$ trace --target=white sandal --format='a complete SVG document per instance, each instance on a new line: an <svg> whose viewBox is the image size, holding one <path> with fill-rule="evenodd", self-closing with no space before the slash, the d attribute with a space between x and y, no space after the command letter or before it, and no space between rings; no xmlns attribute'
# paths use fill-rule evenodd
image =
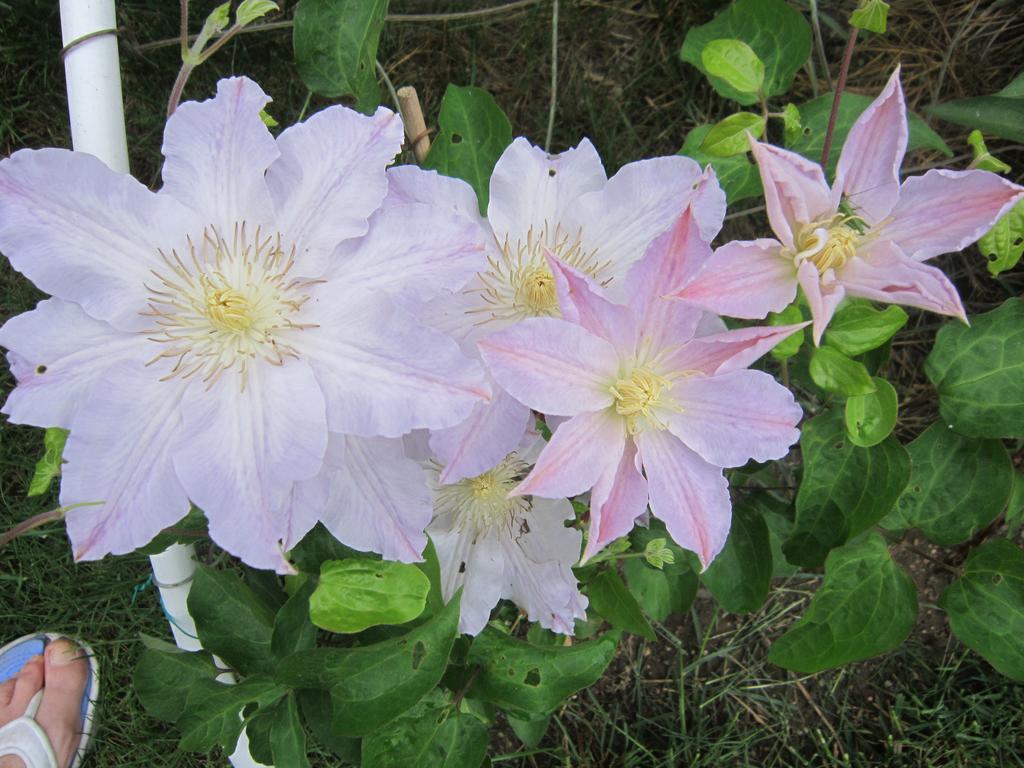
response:
<svg viewBox="0 0 1024 768"><path fill-rule="evenodd" d="M48 736L35 719L44 691L39 691L31 700L24 714L0 728L0 757L11 756L19 757L28 768L78 768L81 764L91 738L96 703L99 693L99 672L97 659L89 646L79 641L69 640L80 648L89 662L89 673L82 698L79 744L68 765L60 766ZM13 678L30 658L42 654L49 643L64 637L60 634L42 633L22 637L0 648L0 683Z"/></svg>

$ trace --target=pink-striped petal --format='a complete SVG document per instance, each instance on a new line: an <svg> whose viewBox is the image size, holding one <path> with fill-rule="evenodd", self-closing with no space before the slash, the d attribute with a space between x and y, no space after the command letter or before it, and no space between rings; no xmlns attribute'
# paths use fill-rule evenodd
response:
<svg viewBox="0 0 1024 768"><path fill-rule="evenodd" d="M268 169L266 180L276 209L276 224L303 257L297 260L306 274L316 276L318 267L326 266L333 250L339 242L363 235L367 230L369 217L382 203L388 188L385 170L400 150L403 136L401 121L396 114L382 107L372 116L362 115L347 107L333 106L282 132L276 141L282 157Z"/></svg>
<svg viewBox="0 0 1024 768"><path fill-rule="evenodd" d="M986 233L1004 213L1024 197L1024 189L993 173L979 170L959 171L939 169L906 179L902 185L898 202L887 219L873 234L876 238L893 241L911 258L922 261L947 252L957 251L973 243Z"/></svg>
<svg viewBox="0 0 1024 768"><path fill-rule="evenodd" d="M445 465L439 477L440 484L449 484L481 474L497 464L518 447L532 420L530 409L516 400L501 388L494 386L492 401L477 404L465 421L451 428L432 431L429 444L431 451Z"/></svg>
<svg viewBox="0 0 1024 768"><path fill-rule="evenodd" d="M882 241L872 245L863 257L854 258L839 271L839 278L848 294L877 301L917 307L966 321L966 315L956 288L939 268L920 262L907 256L894 243Z"/></svg>
<svg viewBox="0 0 1024 768"><path fill-rule="evenodd" d="M884 219L892 210L900 196L899 170L906 150L908 135L906 109L897 66L882 92L859 117L849 132L838 162L832 193L836 205L843 198L867 224L874 225Z"/></svg>
<svg viewBox="0 0 1024 768"><path fill-rule="evenodd" d="M116 330L107 324L90 317L76 304L58 299L49 299L39 303L35 309L12 318L0 329L0 345L9 349L8 358L18 384L10 394L2 410L13 423L69 428L76 413L87 405L94 385L107 369L122 360L135 360L141 364L152 351L143 336Z"/></svg>
<svg viewBox="0 0 1024 768"><path fill-rule="evenodd" d="M802 416L802 410L790 392L766 372L752 370L737 370L712 377L696 376L682 379L673 386L672 396L682 411L668 414L669 430L710 464L722 467L738 467L752 459L759 462L782 458L800 437L796 426Z"/></svg>
<svg viewBox="0 0 1024 768"><path fill-rule="evenodd" d="M630 353L636 337L636 324L632 312L625 306L613 303L591 278L546 253L548 264L554 278L561 312L563 319L581 326L591 333L612 343L620 355Z"/></svg>
<svg viewBox="0 0 1024 768"><path fill-rule="evenodd" d="M822 336L836 309L846 294L842 283L835 279L832 270L828 270L824 276L820 274L817 267L809 261L803 261L798 270L798 280L808 301L813 320L813 330L812 334L815 345L819 344Z"/></svg>
<svg viewBox="0 0 1024 768"><path fill-rule="evenodd" d="M182 103L167 122L162 149L165 159L162 174L164 185L160 194L168 194L204 216L203 225L212 225L224 238L230 238L235 224L244 221L252 228L273 223L273 207L265 178L266 171L279 157L278 147L259 115L270 99L254 81L244 77L235 77L219 80L216 97L202 102Z"/></svg>
<svg viewBox="0 0 1024 768"><path fill-rule="evenodd" d="M587 561L611 542L627 534L647 508L648 496L648 483L638 468L636 443L633 439L627 439L624 451L616 467L608 470L598 479L591 494L589 533L582 560Z"/></svg>
<svg viewBox="0 0 1024 768"><path fill-rule="evenodd" d="M780 241L789 249L794 249L794 236L801 227L836 212L837 206L831 199L831 192L825 180L821 167L793 152L751 140L752 153L759 167L764 189L768 216L773 230Z"/></svg>
<svg viewBox="0 0 1024 768"><path fill-rule="evenodd" d="M506 330L490 336L478 343L482 358L497 382L522 403L542 413L569 416L584 412L601 410L611 404L613 397L609 389L618 374L619 358L614 347L607 341L594 335L580 326L556 318L529 318Z"/></svg>
<svg viewBox="0 0 1024 768"><path fill-rule="evenodd" d="M549 498L557 498L575 496L592 488L605 473L616 469L627 443L624 420L611 409L576 415L558 427L538 458L532 471L513 491L514 495L536 495Z"/></svg>
<svg viewBox="0 0 1024 768"><path fill-rule="evenodd" d="M792 302L797 292L796 268L791 260L783 257L781 243L771 239L761 239L753 241L733 241L717 249L697 275L671 296L708 311L727 316L749 319L763 319L770 312L779 312Z"/></svg>
<svg viewBox="0 0 1024 768"><path fill-rule="evenodd" d="M695 371L710 376L743 369L747 367L794 333L801 330L809 324L805 322L786 326L761 326L723 331L698 337L683 346L667 359L666 369L673 371Z"/></svg>
<svg viewBox="0 0 1024 768"><path fill-rule="evenodd" d="M727 481L720 468L709 464L669 432L649 428L636 437L640 456L648 480L651 510L655 517L662 520L674 541L681 546L696 553L705 569L722 549L726 541L731 523L731 503Z"/></svg>
<svg viewBox="0 0 1024 768"><path fill-rule="evenodd" d="M147 309L147 283L153 282L152 269L165 266L157 251L177 251L187 260L186 232L201 233L204 224L196 213L168 196L154 194L129 175L117 174L93 156L58 149L21 150L0 162L0 250L8 257L12 266L48 294L79 304L87 314L123 330L136 331L151 327L152 320L139 314Z"/></svg>

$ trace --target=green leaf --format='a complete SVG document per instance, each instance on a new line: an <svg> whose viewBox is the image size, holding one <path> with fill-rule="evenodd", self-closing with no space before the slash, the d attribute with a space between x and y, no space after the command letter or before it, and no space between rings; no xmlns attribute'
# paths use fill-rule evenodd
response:
<svg viewBox="0 0 1024 768"><path fill-rule="evenodd" d="M495 163L512 140L512 130L509 120L490 94L481 88L470 86L462 87L450 84L446 88L439 115L440 130L423 164L424 168L436 170L445 175L463 179L471 185L476 192L481 214L486 215L489 197L489 182ZM553 179L557 171L551 167L548 175Z"/></svg>
<svg viewBox="0 0 1024 768"><path fill-rule="evenodd" d="M945 590L940 599L940 605L947 611L952 631L964 644L981 655L1001 673L1015 680L1024 681L1024 551L1006 539L997 539L986 542L972 551L964 565L962 576Z"/></svg>
<svg viewBox="0 0 1024 768"><path fill-rule="evenodd" d="M990 523L1004 508L1011 493L1014 477L1012 464L1006 450L1000 441L965 438L941 423L935 423L906 447L912 460L911 480L891 512L882 523L886 528L895 529L917 527L932 543L948 546L966 541Z"/></svg>
<svg viewBox="0 0 1024 768"><path fill-rule="evenodd" d="M826 391L846 397L869 394L875 391L874 381L863 364L848 357L839 351L828 346L815 348L810 360L809 371L813 382Z"/></svg>
<svg viewBox="0 0 1024 768"><path fill-rule="evenodd" d="M296 64L300 77L310 90L328 97L355 96L358 110L370 114L381 101L375 68L378 44L389 0L300 0L294 16L293 42Z"/></svg>
<svg viewBox="0 0 1024 768"><path fill-rule="evenodd" d="M593 684L602 674L614 655L617 633L609 633L597 639L578 643L568 647L535 646L488 627L473 640L468 659L468 663L479 665L480 669L470 695L487 700L516 717L528 719L551 712L566 698L581 689Z"/></svg>
<svg viewBox="0 0 1024 768"><path fill-rule="evenodd" d="M797 354L803 345L805 333L794 333L778 344L771 351L772 357L780 361L788 359ZM778 313L768 313L768 325L775 326L793 325L805 321L802 312L798 304L794 302Z"/></svg>
<svg viewBox="0 0 1024 768"><path fill-rule="evenodd" d="M743 93L755 95L759 93L765 78L765 66L753 49L741 40L733 39L718 39L709 41L702 49L700 55L704 71L711 77L721 78L731 87Z"/></svg>
<svg viewBox="0 0 1024 768"><path fill-rule="evenodd" d="M273 720L270 730L270 744L274 765L292 768L308 768L310 764L307 758L306 733L299 715L298 705L294 694L289 694L275 707Z"/></svg>
<svg viewBox="0 0 1024 768"><path fill-rule="evenodd" d="M178 543L190 544L207 535L208 531L207 521L203 512L193 505L186 515L173 526L158 534L146 545L136 550L136 552L147 556L162 553L172 545Z"/></svg>
<svg viewBox="0 0 1024 768"><path fill-rule="evenodd" d="M1005 518L1010 536L1015 536L1024 522L1024 475L1015 471L1013 476L1014 480L1013 486L1010 497L1007 503L1007 508Z"/></svg>
<svg viewBox="0 0 1024 768"><path fill-rule="evenodd" d="M263 671L272 672L276 662L271 652L274 615L238 576L200 565L195 572L187 603L189 612L195 622L199 639L205 649L218 656L243 674Z"/></svg>
<svg viewBox="0 0 1024 768"><path fill-rule="evenodd" d="M863 0L860 6L852 12L850 19L850 24L855 27L880 34L885 33L889 4L881 0Z"/></svg>
<svg viewBox="0 0 1024 768"><path fill-rule="evenodd" d="M788 148L816 162L820 162L834 97L834 93L827 93L800 106L803 123L803 128L795 140L786 142ZM840 151L854 122L873 101L872 97L846 91L841 96L828 166L829 177L833 175L840 155ZM908 112L909 124L908 151L919 149L932 149L952 158L953 153L940 136L917 115Z"/></svg>
<svg viewBox="0 0 1024 768"><path fill-rule="evenodd" d="M792 563L815 568L824 561L828 551L871 527L888 513L907 484L910 474L910 456L892 436L872 448L857 447L848 439L842 412L832 409L803 424L800 442L804 463L804 474L796 499L796 514L792 534L783 547L787 559Z"/></svg>
<svg viewBox="0 0 1024 768"><path fill-rule="evenodd" d="M853 357L880 347L907 323L907 313L897 305L889 305L883 310L879 310L865 303L850 303L837 311L825 332L824 339L825 343L848 356Z"/></svg>
<svg viewBox="0 0 1024 768"><path fill-rule="evenodd" d="M802 129L802 118L799 109L795 104L787 103L783 111L782 116L784 124L784 140L787 145L791 143L798 138Z"/></svg>
<svg viewBox="0 0 1024 768"><path fill-rule="evenodd" d="M925 371L938 390L941 417L964 436L1002 438L1024 437L1024 299L1012 298L993 311L972 317L970 327L957 323L948 323L939 331L932 351L926 360Z"/></svg>
<svg viewBox="0 0 1024 768"><path fill-rule="evenodd" d="M279 10L277 3L270 0L243 0L238 6L235 14L236 24L239 26L245 26L271 12Z"/></svg>
<svg viewBox="0 0 1024 768"><path fill-rule="evenodd" d="M771 549L772 563L771 579L784 578L798 572L799 568L788 562L783 550L783 543L790 538L793 529L792 510L792 505L784 502L764 491L759 491L749 495L745 503L752 505L760 511L769 531L769 544Z"/></svg>
<svg viewBox="0 0 1024 768"><path fill-rule="evenodd" d="M727 79L708 72L701 55L712 41L724 39L738 40L748 45L763 63L765 72L762 90L767 97L784 94L791 88L794 75L807 59L811 49L811 33L809 25L801 13L782 0L736 0L706 24L692 28L688 31L680 53L681 58L701 70L721 95L744 105L756 103L758 94L734 88Z"/></svg>
<svg viewBox="0 0 1024 768"><path fill-rule="evenodd" d="M1024 73L1021 73L1002 90L991 95L956 100L924 108L927 112L943 120L961 125L1016 142L1024 142Z"/></svg>
<svg viewBox="0 0 1024 768"><path fill-rule="evenodd" d="M506 715L506 719L518 738L527 749L532 749L538 746L549 728L551 716L546 715L531 719L518 718L511 715Z"/></svg>
<svg viewBox="0 0 1024 768"><path fill-rule="evenodd" d="M711 165L714 169L720 185L726 194L729 204L733 204L741 200L761 196L763 188L758 170L746 154L727 157L714 156L702 150L701 146L708 133L712 130L712 126L707 124L697 126L689 132L679 153L692 158L702 166Z"/></svg>
<svg viewBox="0 0 1024 768"><path fill-rule="evenodd" d="M298 653L278 665L277 677L283 683L292 687L330 689L333 712L332 727L335 734L346 736L363 736L382 726L412 706L439 682L445 670L458 627L460 601L457 595L434 617L404 635L367 646L351 648L318 648Z"/></svg>
<svg viewBox="0 0 1024 768"><path fill-rule="evenodd" d="M403 624L416 618L423 612L430 589L430 579L414 565L391 561L360 559L324 562L319 582L310 600L310 618L318 627L339 633L356 633L381 624Z"/></svg>
<svg viewBox="0 0 1024 768"><path fill-rule="evenodd" d="M357 557L367 558L367 554L350 548L338 541L321 523L317 523L300 541L289 553L289 558L300 571L311 574L319 574L324 563L334 560L341 560Z"/></svg>
<svg viewBox="0 0 1024 768"><path fill-rule="evenodd" d="M428 535L427 543L423 553L424 560L415 564L427 578L430 586L427 598L427 607L431 615L441 610L444 605L441 578L441 569L435 546L432 540Z"/></svg>
<svg viewBox="0 0 1024 768"><path fill-rule="evenodd" d="M695 597L698 586L697 575L691 567L684 551L668 537L662 522L653 519L649 527L636 527L630 536L634 544L634 550L646 552L653 541L662 541L673 557L672 561L665 561L660 570L650 566L640 557L622 560L623 571L630 591L646 614L656 621L662 621L671 615L682 614L689 609Z"/></svg>
<svg viewBox="0 0 1024 768"><path fill-rule="evenodd" d="M653 641L656 637L653 629L643 614L636 600L626 587L618 573L613 569L607 569L600 572L587 583L587 592L590 602L590 607L606 620L614 627L639 635Z"/></svg>
<svg viewBox="0 0 1024 768"><path fill-rule="evenodd" d="M663 569L666 564L670 565L675 563L675 553L666 543L666 539L661 537L649 540L645 547L644 552L644 558L647 563L653 567L659 570Z"/></svg>
<svg viewBox="0 0 1024 768"><path fill-rule="evenodd" d="M227 754L234 750L243 725L241 714L242 708L254 703L261 707L269 705L287 693L286 689L263 676L252 676L236 684L227 684L209 680L202 680L195 683L188 689L186 708L176 723L182 734L178 747L185 751L208 752L216 746L221 746Z"/></svg>
<svg viewBox="0 0 1024 768"><path fill-rule="evenodd" d="M273 765L274 759L271 743L271 731L278 708L286 703L282 700L271 706L260 709L250 715L245 723L245 730L249 745L249 754L259 763L266 765Z"/></svg>
<svg viewBox="0 0 1024 768"><path fill-rule="evenodd" d="M299 705L305 723L316 740L321 746L340 758L346 763L358 765L360 760L361 741L356 738L341 736L332 732L333 708L330 693L326 690L306 689L298 692Z"/></svg>
<svg viewBox="0 0 1024 768"><path fill-rule="evenodd" d="M969 134L967 141L973 152L974 156L969 168L1001 173L1007 173L1012 170L1010 166L990 153L984 140L982 132L976 129Z"/></svg>
<svg viewBox="0 0 1024 768"><path fill-rule="evenodd" d="M812 673L872 657L898 647L909 634L917 615L917 598L914 583L891 558L884 540L876 534L869 535L830 553L825 565L825 578L802 618L790 627L770 648L768 659L774 664L802 673Z"/></svg>
<svg viewBox="0 0 1024 768"><path fill-rule="evenodd" d="M157 719L175 723L184 712L188 703L188 692L192 685L203 680L214 680L219 672L206 652L190 652L181 650L167 643L161 643L168 650L158 650L147 647L142 651L133 676L133 686L147 713Z"/></svg>
<svg viewBox="0 0 1024 768"><path fill-rule="evenodd" d="M710 155L721 157L728 157L749 151L750 147L747 135L748 131L754 138L762 137L765 127L765 120L762 116L747 112L739 112L727 117L715 125L711 129L705 136L700 149Z"/></svg>
<svg viewBox="0 0 1024 768"><path fill-rule="evenodd" d="M316 645L317 630L310 619L310 598L315 588L315 583L310 577L285 603L275 615L271 641L272 653L280 660L296 652L312 648Z"/></svg>
<svg viewBox="0 0 1024 768"><path fill-rule="evenodd" d="M485 759L488 743L488 730L486 725L475 716L455 710L448 695L436 689L422 699L417 705L382 729L367 736L362 742L362 768L477 768Z"/></svg>
<svg viewBox="0 0 1024 768"><path fill-rule="evenodd" d="M27 496L31 497L42 495L48 491L54 478L60 475L63 451L69 432L64 429L56 427L46 428L44 435L44 454L35 465L35 469L28 488Z"/></svg>
<svg viewBox="0 0 1024 768"><path fill-rule="evenodd" d="M749 504L734 505L730 532L723 550L700 576L701 580L726 611L737 613L752 612L760 608L766 598L772 573L772 559L767 526L759 511Z"/></svg>
<svg viewBox="0 0 1024 768"><path fill-rule="evenodd" d="M989 232L979 240L978 246L984 256L989 260L988 269L992 275L996 276L1013 268L1018 264L1024 254L1024 201L1021 201L1000 218Z"/></svg>
<svg viewBox="0 0 1024 768"><path fill-rule="evenodd" d="M847 400L844 411L848 438L857 446L868 448L878 444L890 435L897 421L898 409L898 397L896 391L888 381L874 376L873 381L876 387L875 392L866 395L854 396Z"/></svg>

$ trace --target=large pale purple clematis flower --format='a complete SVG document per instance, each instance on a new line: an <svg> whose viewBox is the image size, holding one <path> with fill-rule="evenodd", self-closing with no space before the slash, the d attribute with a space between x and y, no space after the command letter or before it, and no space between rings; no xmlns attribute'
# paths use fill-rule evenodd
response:
<svg viewBox="0 0 1024 768"><path fill-rule="evenodd" d="M622 297L626 271L641 257L653 239L667 229L691 200L701 229L708 241L719 231L725 211L725 197L711 171L704 175L693 160L679 156L655 158L627 164L609 179L594 146L585 139L576 148L551 156L519 137L502 153L491 178L487 220L477 219L490 244L487 266L462 290L437 302L430 313L433 325L453 333L470 351L478 340L527 318L560 316L553 276L544 255L548 253L606 287L613 297ZM469 419L457 427L432 433L431 448L445 463L441 481L447 483L473 476L492 466L517 447L530 422L530 410L497 387L491 403L477 405ZM461 213L476 214L475 197L453 193L451 181L437 177L432 185L404 183L400 189L410 199L448 199Z"/></svg>
<svg viewBox="0 0 1024 768"><path fill-rule="evenodd" d="M436 546L441 568L443 597L448 601L460 587L464 588L461 606L460 631L475 635L485 627L494 606L501 599L509 599L526 612L529 619L553 631L572 635L575 618L585 618L587 599L580 593L572 568L579 558L583 534L563 524L575 514L568 500L508 495L525 477L537 452L530 444L543 443L537 436L525 438L520 451L511 453L495 466L474 477L443 485L437 482L437 467L432 471L435 517L427 530Z"/></svg>
<svg viewBox="0 0 1024 768"><path fill-rule="evenodd" d="M253 81L237 78L220 81L216 99L182 105L165 127L163 189L155 194L130 177L114 173L92 156L55 149L20 151L0 163L0 248L18 270L54 297L8 322L0 332L19 383L3 408L13 422L69 428L60 503L102 502L71 511L66 521L77 559L131 551L183 516L191 501L206 511L214 541L253 566L289 570L282 554L319 518L323 509L292 510L295 483L321 475L331 432L330 472L339 464L360 480L377 436L398 436L414 428L442 428L459 422L489 392L481 370L448 337L419 323L393 298L418 288L430 298L444 279L458 285L478 270L483 251L474 226L433 205L387 201L386 168L401 147L402 126L386 108L369 117L335 106L272 138L258 115L269 99ZM419 281L426 261L437 271L433 281Z"/></svg>
<svg viewBox="0 0 1024 768"><path fill-rule="evenodd" d="M1024 189L990 172L937 170L899 182L899 169L907 146L908 126L898 67L880 95L856 121L841 152L833 185L829 187L820 166L784 149L750 141L763 179L768 216L778 240L733 241L719 248L697 277L674 293L677 297L719 314L754 319L782 309L795 298L798 285L803 288L813 316L813 334L817 344L841 300L847 295L916 307L966 319L956 288L940 270L923 262L935 256L964 248L986 233L1000 216L1024 196Z"/></svg>
<svg viewBox="0 0 1024 768"><path fill-rule="evenodd" d="M571 418L559 425L530 474L514 492L552 498L573 496L591 489L591 523L584 558L589 558L609 542L627 533L648 504L678 544L697 553L705 567L717 555L727 538L731 515L730 492L721 468L780 458L797 439L801 410L790 393L768 374L745 367L802 326L742 329L695 337L702 312L683 303L664 299L665 286L684 283L711 253L689 207L674 227L659 237L626 278L627 305L611 303L594 282L578 271L552 260L564 318L532 318L480 342L483 358L496 381L519 400L542 413Z"/></svg>

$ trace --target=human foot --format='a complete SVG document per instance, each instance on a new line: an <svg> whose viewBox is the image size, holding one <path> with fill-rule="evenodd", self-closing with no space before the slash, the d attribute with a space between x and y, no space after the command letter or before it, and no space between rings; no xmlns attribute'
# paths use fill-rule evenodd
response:
<svg viewBox="0 0 1024 768"><path fill-rule="evenodd" d="M69 766L80 740L82 696L88 680L89 668L81 649L65 639L59 639L48 644L43 655L32 657L15 677L0 685L0 727L24 715L32 698L42 689L43 694L35 719L49 739L60 767ZM25 764L19 757L0 757L0 768L25 768Z"/></svg>

